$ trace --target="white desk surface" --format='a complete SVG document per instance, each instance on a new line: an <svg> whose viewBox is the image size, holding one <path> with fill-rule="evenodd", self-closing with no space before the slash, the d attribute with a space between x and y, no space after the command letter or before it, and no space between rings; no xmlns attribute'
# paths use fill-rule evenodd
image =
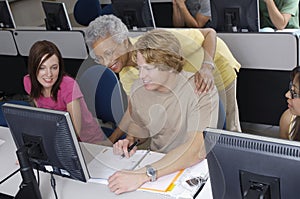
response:
<svg viewBox="0 0 300 199"><path fill-rule="evenodd" d="M114 193L110 192L106 185L88 182L89 183L85 183L57 176L55 176L56 182L56 190L59 198L65 199L72 198L72 199L81 198L89 199L108 198L119 198L123 199L128 198L128 199L139 198L147 199L158 198L169 198L166 196L154 193L145 192L141 191L136 191L119 195L115 195ZM17 158L15 152L16 148L11 135L9 129L5 127L0 127L0 139L6 141L0 145L0 181L6 177L14 171L18 169L18 165L16 165L16 160ZM0 192L5 193L11 195L15 195L21 182L21 176L18 172L17 174L0 185ZM52 189L50 185L50 175L42 172L40 174L40 188L43 199L50 199L55 198ZM197 199L212 199L212 195L211 191L210 182L207 182L202 191L198 195Z"/></svg>

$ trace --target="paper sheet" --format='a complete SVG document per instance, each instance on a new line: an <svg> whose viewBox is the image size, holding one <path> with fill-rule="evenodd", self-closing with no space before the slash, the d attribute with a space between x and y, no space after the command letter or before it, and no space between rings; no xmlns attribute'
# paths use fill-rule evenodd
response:
<svg viewBox="0 0 300 199"><path fill-rule="evenodd" d="M114 155L111 147L106 147L88 164L88 168L91 178L89 182L105 184L108 184L107 180L112 174L118 170L125 169L138 169L157 161L162 158L165 154L143 150L139 150L129 159L125 158L121 158L120 155ZM191 196L197 191L196 187L188 187L185 181L193 177L207 176L208 172L208 168L206 160L203 161L191 167L159 178L154 182L150 182L146 183L140 188L137 190L143 191L147 191L160 193L169 195L173 196L186 195Z"/></svg>
<svg viewBox="0 0 300 199"><path fill-rule="evenodd" d="M87 166L91 178L95 178L108 179L108 177L112 175L116 171L124 169L129 170L133 170L137 165L140 161L142 159L147 155L149 151L145 150L137 150L137 151L134 155L129 158L123 157L125 158L121 158L121 157L122 156L113 154L113 150L111 147L107 147L102 150Z"/></svg>
<svg viewBox="0 0 300 199"><path fill-rule="evenodd" d="M4 142L5 144L5 140L0 139L0 147Z"/></svg>

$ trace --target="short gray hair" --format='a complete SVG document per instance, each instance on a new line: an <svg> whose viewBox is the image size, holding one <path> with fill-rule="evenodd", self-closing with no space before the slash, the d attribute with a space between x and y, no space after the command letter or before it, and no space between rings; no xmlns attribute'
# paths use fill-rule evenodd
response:
<svg viewBox="0 0 300 199"><path fill-rule="evenodd" d="M85 32L85 38L86 42L90 49L92 49L92 44L100 38L104 38L108 36L108 35L112 36L113 40L118 43L123 43L128 37L129 32L126 26L120 19L113 15L104 15L98 17L90 23Z"/></svg>

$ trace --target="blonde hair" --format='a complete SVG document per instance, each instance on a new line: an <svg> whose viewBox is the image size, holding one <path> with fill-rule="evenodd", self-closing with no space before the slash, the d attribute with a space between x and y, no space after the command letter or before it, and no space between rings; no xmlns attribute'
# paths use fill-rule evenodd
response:
<svg viewBox="0 0 300 199"><path fill-rule="evenodd" d="M159 29L155 29L148 32L143 35L139 38L135 44L133 53L132 60L136 63L137 52L140 52L145 59L147 63L155 65L158 69L166 71L167 70L172 70L179 72L182 70L185 61L183 57L180 43L178 39L170 32L165 30Z"/></svg>

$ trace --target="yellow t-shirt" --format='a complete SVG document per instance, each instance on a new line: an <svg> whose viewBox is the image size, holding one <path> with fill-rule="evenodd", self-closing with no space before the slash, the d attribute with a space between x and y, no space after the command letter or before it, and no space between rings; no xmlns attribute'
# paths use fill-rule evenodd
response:
<svg viewBox="0 0 300 199"><path fill-rule="evenodd" d="M202 47L202 44L204 40L204 37L198 29L166 29L172 32L180 42L182 49L184 58L187 60L183 68L184 71L195 73L201 68L204 57L204 51ZM235 70L237 71L240 69L240 65L231 53L229 49L223 41L219 38L217 38L216 52L215 55L214 60L216 67L213 73L216 86L217 86L218 90L224 90L228 85L234 81L237 76ZM138 71L135 67L129 66L125 66L119 73L120 80L127 95L129 95L133 83L138 77ZM129 38L133 45L137 40L137 38Z"/></svg>

